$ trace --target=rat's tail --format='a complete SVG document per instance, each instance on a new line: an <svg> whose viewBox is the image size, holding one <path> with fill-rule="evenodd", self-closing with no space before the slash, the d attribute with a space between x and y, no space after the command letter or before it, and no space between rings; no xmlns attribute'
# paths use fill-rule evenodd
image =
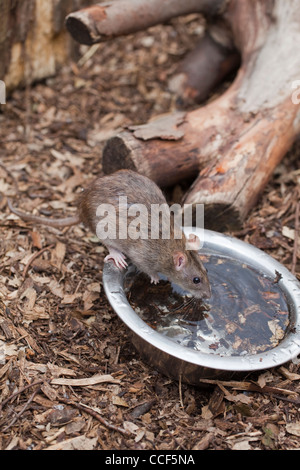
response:
<svg viewBox="0 0 300 470"><path fill-rule="evenodd" d="M73 225L79 224L80 222L79 216L77 215L70 217L59 219L53 219L27 214L13 207L11 200L7 197L8 208L9 206L10 211L19 217L23 220L57 228L62 228Z"/></svg>

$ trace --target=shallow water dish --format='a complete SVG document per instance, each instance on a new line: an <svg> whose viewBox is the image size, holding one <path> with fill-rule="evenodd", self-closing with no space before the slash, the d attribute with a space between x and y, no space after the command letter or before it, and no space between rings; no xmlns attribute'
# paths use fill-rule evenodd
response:
<svg viewBox="0 0 300 470"><path fill-rule="evenodd" d="M260 250L242 241L212 231L204 230L204 246L200 251L201 255L215 255L228 258L238 263L247 265L275 282L287 301L289 312L289 325L282 340L274 347L266 351L253 354L249 353L237 356L217 354L196 350L177 343L168 337L156 331L143 321L132 307L127 299L124 288L125 271L120 271L111 263L106 263L103 272L103 281L106 294L111 305L117 314L129 329L132 334L133 343L143 359L167 376L197 385L202 378L228 378L240 373L262 370L278 366L291 360L295 360L300 353L300 283L287 269L271 257ZM185 229L186 234L193 233L192 229Z"/></svg>

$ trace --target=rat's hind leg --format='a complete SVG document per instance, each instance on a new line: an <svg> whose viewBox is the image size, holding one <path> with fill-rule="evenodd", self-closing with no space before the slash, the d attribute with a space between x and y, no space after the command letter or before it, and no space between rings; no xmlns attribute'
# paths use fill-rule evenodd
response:
<svg viewBox="0 0 300 470"><path fill-rule="evenodd" d="M126 261L126 256L120 251L114 248L108 247L107 247L109 250L109 255L106 256L104 260L104 262L108 262L109 260L113 260L116 266L121 269L122 268L126 268L128 265Z"/></svg>

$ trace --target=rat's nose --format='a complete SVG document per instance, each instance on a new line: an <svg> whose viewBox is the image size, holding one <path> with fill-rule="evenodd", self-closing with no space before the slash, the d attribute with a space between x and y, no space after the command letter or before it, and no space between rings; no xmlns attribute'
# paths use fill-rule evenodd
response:
<svg viewBox="0 0 300 470"><path fill-rule="evenodd" d="M209 283L205 288L203 294L203 299L210 299L212 294L211 287Z"/></svg>

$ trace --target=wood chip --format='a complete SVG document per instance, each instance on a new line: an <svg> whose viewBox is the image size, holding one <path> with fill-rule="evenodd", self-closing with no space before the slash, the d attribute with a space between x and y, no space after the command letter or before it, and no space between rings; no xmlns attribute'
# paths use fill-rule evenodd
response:
<svg viewBox="0 0 300 470"><path fill-rule="evenodd" d="M112 383L117 384L121 382L110 375L106 375L98 374L92 377L83 379L72 379L56 378L51 380L51 384L55 385L59 385L80 386L82 387L94 385L102 383Z"/></svg>

